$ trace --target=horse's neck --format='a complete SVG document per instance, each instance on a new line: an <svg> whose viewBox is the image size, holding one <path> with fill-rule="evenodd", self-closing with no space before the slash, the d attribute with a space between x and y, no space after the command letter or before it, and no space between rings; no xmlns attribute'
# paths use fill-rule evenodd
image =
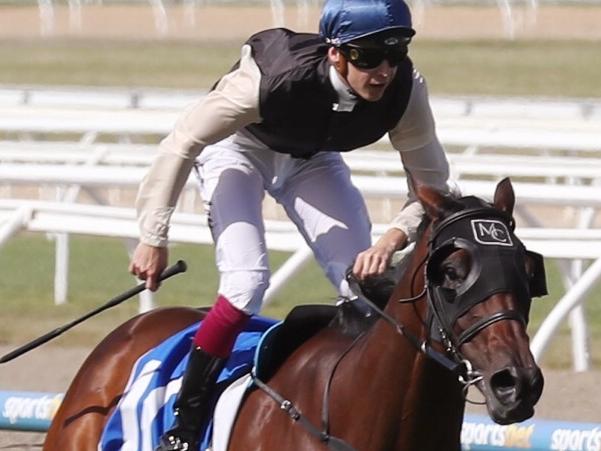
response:
<svg viewBox="0 0 601 451"><path fill-rule="evenodd" d="M427 305L425 293L423 297L411 302L403 302L403 300L413 298L424 290L424 272L423 267L427 250L427 239L423 238L417 242L406 269L395 289L385 309L386 313L396 321L399 325L407 330L412 334L423 340L427 335L426 319ZM409 358L417 359L418 351L407 339L400 334L398 329L384 319L380 319L374 326L366 341L366 353L372 347L380 351L375 353L379 359L386 359L388 353L381 352L384 347L389 351L390 360L397 361L393 356L402 355L404 362L404 368L406 372L411 372L412 365L407 364Z"/></svg>
<svg viewBox="0 0 601 451"><path fill-rule="evenodd" d="M379 320L366 338L364 350L364 358L373 359L373 368L377 368L377 373L372 368L372 374L381 374L381 378L370 383L379 385L380 393L394 393L395 399L387 401L389 425L398 435L388 449L401 450L453 450L458 442L457 427L462 417L462 405L461 394L455 381L450 373L430 360L405 338L387 321ZM421 340L428 339L427 312L427 302L426 295L414 302L399 302L399 300L412 298L422 292L425 285L424 264L428 250L426 236L417 243L408 267L394 291L390 301L385 310L391 316L406 330ZM437 440L432 442L430 425L444 423ZM384 392L382 385L386 385Z"/></svg>
<svg viewBox="0 0 601 451"><path fill-rule="evenodd" d="M404 387L406 391L403 402L400 420L396 425L399 431L394 445L389 448L395 451L460 451L460 436L463 419L464 399L460 388L455 377L447 370L421 354L416 359L411 380L408 386ZM436 428L436 433L432 433L433 424Z"/></svg>

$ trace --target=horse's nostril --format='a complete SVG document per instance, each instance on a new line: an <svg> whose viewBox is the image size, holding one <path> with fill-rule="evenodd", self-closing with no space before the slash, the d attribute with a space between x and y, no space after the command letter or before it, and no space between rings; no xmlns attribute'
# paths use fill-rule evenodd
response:
<svg viewBox="0 0 601 451"><path fill-rule="evenodd" d="M510 369L504 369L493 374L490 380L490 386L498 399L503 403L513 402L515 400L517 391L518 380Z"/></svg>

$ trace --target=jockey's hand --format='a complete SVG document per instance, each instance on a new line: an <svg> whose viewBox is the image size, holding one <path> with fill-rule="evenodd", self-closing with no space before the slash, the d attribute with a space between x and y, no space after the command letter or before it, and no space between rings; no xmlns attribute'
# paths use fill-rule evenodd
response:
<svg viewBox="0 0 601 451"><path fill-rule="evenodd" d="M374 245L357 255L353 268L353 273L360 281L370 277L378 276L384 273L389 266L394 252L404 247L407 242L407 238L404 232L396 228L392 228L387 231Z"/></svg>
<svg viewBox="0 0 601 451"><path fill-rule="evenodd" d="M129 266L129 271L140 279L146 281L146 288L152 291L156 291L160 287L159 277L168 264L168 249L165 247L157 247L148 245L143 243L139 243L135 250Z"/></svg>

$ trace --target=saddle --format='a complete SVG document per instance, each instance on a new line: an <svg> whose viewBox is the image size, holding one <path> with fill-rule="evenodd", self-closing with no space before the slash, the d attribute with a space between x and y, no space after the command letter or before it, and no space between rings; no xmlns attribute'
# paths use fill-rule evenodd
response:
<svg viewBox="0 0 601 451"><path fill-rule="evenodd" d="M275 372L287 357L293 353L298 347L326 327L332 328L349 337L354 338L368 330L378 317L370 305L362 301L367 298L379 308L383 309L391 296L396 283L391 270L380 277L376 277L360 281L356 279L349 267L346 277L350 287L357 298L351 299L340 297L336 305L301 305L293 308L284 321L270 328L263 336L258 347L254 362L256 375L262 380L268 380Z"/></svg>

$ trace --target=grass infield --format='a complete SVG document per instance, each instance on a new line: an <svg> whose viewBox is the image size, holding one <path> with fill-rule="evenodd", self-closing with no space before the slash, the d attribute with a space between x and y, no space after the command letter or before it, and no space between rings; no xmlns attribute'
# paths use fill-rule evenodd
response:
<svg viewBox="0 0 601 451"><path fill-rule="evenodd" d="M45 41L0 41L0 84L74 85L140 87L157 87L187 89L207 89L238 59L241 41L208 43L179 41L154 42L118 41L69 41L53 40ZM428 79L430 91L435 94L462 95L491 95L601 97L600 71L598 61L599 43L594 41L418 41L412 44L410 54L416 66Z"/></svg>

